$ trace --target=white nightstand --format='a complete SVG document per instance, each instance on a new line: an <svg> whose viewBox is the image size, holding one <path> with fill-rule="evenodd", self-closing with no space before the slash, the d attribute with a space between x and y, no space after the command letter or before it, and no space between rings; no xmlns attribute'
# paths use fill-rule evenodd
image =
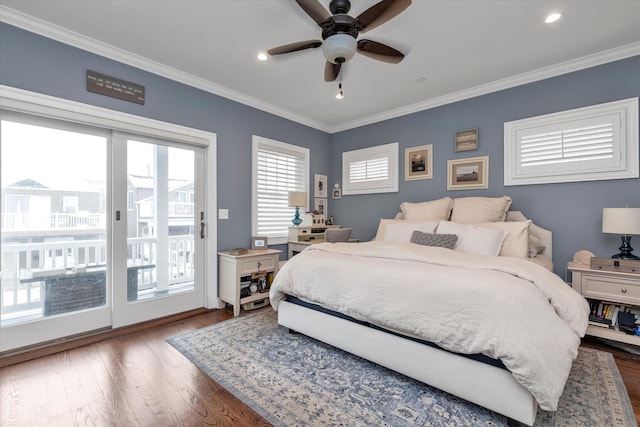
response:
<svg viewBox="0 0 640 427"><path fill-rule="evenodd" d="M223 302L233 305L234 317L239 315L241 305L268 299L268 292L257 292L245 297L241 297L241 289L247 282L251 284L252 276L256 273L264 273L271 276L271 280L278 273L280 250L267 249L265 250L248 250L247 254L237 255L233 255L228 252L219 252L219 299Z"/></svg>
<svg viewBox="0 0 640 427"><path fill-rule="evenodd" d="M572 287L586 298L640 308L640 274L612 271L591 269L589 265L569 263L568 268L572 275ZM587 334L603 338L640 346L640 337L623 333L616 329L605 328L589 324Z"/></svg>

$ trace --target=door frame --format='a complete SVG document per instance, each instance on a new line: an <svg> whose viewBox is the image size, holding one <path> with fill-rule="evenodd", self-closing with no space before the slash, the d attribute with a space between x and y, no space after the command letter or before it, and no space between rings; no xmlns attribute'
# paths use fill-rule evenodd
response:
<svg viewBox="0 0 640 427"><path fill-rule="evenodd" d="M205 216L207 227L204 262L204 308L218 308L217 267L217 135L213 133L103 108L2 85L0 85L0 104L4 110L73 122L78 124L170 140L182 141L188 144L201 146L205 148L204 162L206 187L205 198L206 211ZM70 336L69 332L57 333L53 331L45 337L39 330L38 325L47 319L43 319L23 324L1 326L0 353L53 340L60 340ZM86 324L72 320L72 316L61 315L47 321L58 322L61 328L46 328L61 330L73 330L77 333L90 332ZM104 324L107 316L111 324L111 309L109 305L105 312L96 316L104 316L97 324ZM15 336L17 339L4 339Z"/></svg>

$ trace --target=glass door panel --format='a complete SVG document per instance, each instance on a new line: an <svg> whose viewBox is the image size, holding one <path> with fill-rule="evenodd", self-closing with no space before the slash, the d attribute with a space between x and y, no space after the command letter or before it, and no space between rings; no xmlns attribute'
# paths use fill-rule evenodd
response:
<svg viewBox="0 0 640 427"><path fill-rule="evenodd" d="M0 140L1 168L0 279L0 326L13 326L65 316L83 315L92 310L108 310L107 215L107 195L108 137L78 127L52 122L52 126L2 119ZM55 322L47 322L47 326L39 325L38 335L44 335L51 339L77 332L73 325L70 329ZM109 315L104 313L85 323L76 319L75 323L90 328L102 327L109 324ZM69 323L69 317L63 323Z"/></svg>
<svg viewBox="0 0 640 427"><path fill-rule="evenodd" d="M132 193L132 209L127 209L127 235L128 301L152 298L194 290L194 266L193 262L195 230L194 199L187 196L194 193L194 153L190 150L130 140L127 145L127 161L128 193Z"/></svg>
<svg viewBox="0 0 640 427"><path fill-rule="evenodd" d="M123 162L116 161L116 175L120 175L118 164L126 164L126 183L117 184L126 186L125 197L118 200L126 209L126 223L116 226L126 230L126 242L121 242L114 236L116 262L126 264L126 296L117 286L119 279L115 278L114 326L120 326L203 306L204 300L203 286L199 283L196 256L204 251L197 249L204 246L199 232L202 197L197 197L198 182L202 182L204 150L198 147L187 146L160 140L121 134L116 134L114 138L116 147L115 156ZM119 255L118 248L122 248L126 255L126 260Z"/></svg>

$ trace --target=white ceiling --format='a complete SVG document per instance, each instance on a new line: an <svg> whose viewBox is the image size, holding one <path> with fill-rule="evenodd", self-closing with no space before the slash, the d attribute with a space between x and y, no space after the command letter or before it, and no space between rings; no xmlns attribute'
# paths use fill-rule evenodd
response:
<svg viewBox="0 0 640 427"><path fill-rule="evenodd" d="M380 62L358 54L343 67L342 81L346 98L336 100L337 82L323 82L324 58L319 48L270 58L265 64L256 60L256 53L291 42L320 38L320 27L292 0L136 0L1 0L0 20L186 83L328 132L334 132L602 63L640 54L640 0L542 0L535 1L513 0L415 0L407 10L383 25L359 36L388 44L405 53L404 61L396 65ZM378 1L374 0L353 0L350 15L355 17ZM550 25L542 21L551 10L563 12L562 20ZM327 8L330 0L320 0Z"/></svg>

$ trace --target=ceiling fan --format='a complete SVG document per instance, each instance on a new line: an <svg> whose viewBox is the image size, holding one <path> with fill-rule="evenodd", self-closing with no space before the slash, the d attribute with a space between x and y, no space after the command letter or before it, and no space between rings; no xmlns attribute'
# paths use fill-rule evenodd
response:
<svg viewBox="0 0 640 427"><path fill-rule="evenodd" d="M327 61L325 65L324 76L325 81L330 82L337 78L341 70L341 66L352 58L356 51L364 55L377 60L389 63L398 64L404 57L403 53L387 45L367 39L357 40L358 35L384 24L406 9L411 4L411 0L383 0L371 7L355 18L348 15L351 5L350 0L331 0L329 8L331 13L317 0L296 0L299 6L322 28L322 40L310 40L293 43L277 47L266 51L270 55L279 55L322 46L323 53Z"/></svg>

